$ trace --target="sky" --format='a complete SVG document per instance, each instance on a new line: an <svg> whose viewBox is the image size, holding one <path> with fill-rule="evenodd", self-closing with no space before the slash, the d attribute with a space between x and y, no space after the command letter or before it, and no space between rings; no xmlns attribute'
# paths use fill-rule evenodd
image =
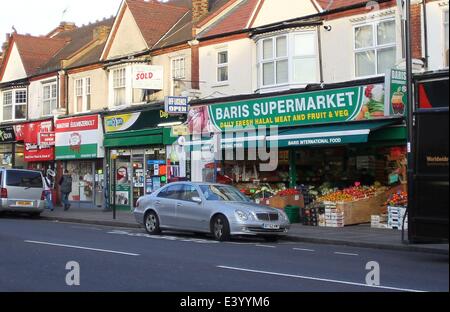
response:
<svg viewBox="0 0 450 312"><path fill-rule="evenodd" d="M1 1L0 20L0 46L5 40L6 33L12 32L13 25L19 34L29 34L38 36L47 34L59 25L61 21L75 22L79 26L117 14L122 0L9 0L7 1Z"/></svg>

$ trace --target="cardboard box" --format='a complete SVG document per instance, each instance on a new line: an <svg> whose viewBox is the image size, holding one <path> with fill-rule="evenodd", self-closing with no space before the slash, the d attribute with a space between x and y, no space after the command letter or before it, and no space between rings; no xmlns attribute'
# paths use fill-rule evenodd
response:
<svg viewBox="0 0 450 312"><path fill-rule="evenodd" d="M285 207L290 206L296 206L300 208L300 209L305 208L304 200L302 195L293 195L291 196L274 196L270 198L268 202L268 206L279 209L285 209Z"/></svg>

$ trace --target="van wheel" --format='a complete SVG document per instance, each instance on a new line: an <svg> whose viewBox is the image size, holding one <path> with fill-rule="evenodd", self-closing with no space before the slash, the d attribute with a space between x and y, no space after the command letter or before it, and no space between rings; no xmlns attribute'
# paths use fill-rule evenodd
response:
<svg viewBox="0 0 450 312"><path fill-rule="evenodd" d="M230 228L229 223L226 217L222 215L218 215L213 219L212 224L212 233L215 239L222 242L229 241L231 237L230 234Z"/></svg>
<svg viewBox="0 0 450 312"><path fill-rule="evenodd" d="M147 232L151 235L157 235L161 233L159 219L156 213L152 211L145 215L144 221L144 225Z"/></svg>

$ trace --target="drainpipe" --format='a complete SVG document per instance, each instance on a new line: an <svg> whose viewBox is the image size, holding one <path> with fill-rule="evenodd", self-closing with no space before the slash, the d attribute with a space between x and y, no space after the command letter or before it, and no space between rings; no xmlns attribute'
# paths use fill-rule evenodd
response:
<svg viewBox="0 0 450 312"><path fill-rule="evenodd" d="M317 26L318 42L319 63L320 82L321 84L324 83L323 68L323 64L322 49L322 45L321 40L322 42L321 35L321 26Z"/></svg>
<svg viewBox="0 0 450 312"><path fill-rule="evenodd" d="M424 54L425 52L424 59L424 67L426 71L428 70L429 58L428 38L428 30L427 26L428 22L427 13L427 5L426 0L423 0L422 3L423 9L423 13L424 33Z"/></svg>

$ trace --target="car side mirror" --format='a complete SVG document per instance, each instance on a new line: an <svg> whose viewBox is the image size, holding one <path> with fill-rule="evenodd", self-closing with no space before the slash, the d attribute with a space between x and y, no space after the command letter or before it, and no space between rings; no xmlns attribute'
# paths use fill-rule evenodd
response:
<svg viewBox="0 0 450 312"><path fill-rule="evenodd" d="M200 204L202 203L202 199L199 197L193 197L192 200L194 202Z"/></svg>

